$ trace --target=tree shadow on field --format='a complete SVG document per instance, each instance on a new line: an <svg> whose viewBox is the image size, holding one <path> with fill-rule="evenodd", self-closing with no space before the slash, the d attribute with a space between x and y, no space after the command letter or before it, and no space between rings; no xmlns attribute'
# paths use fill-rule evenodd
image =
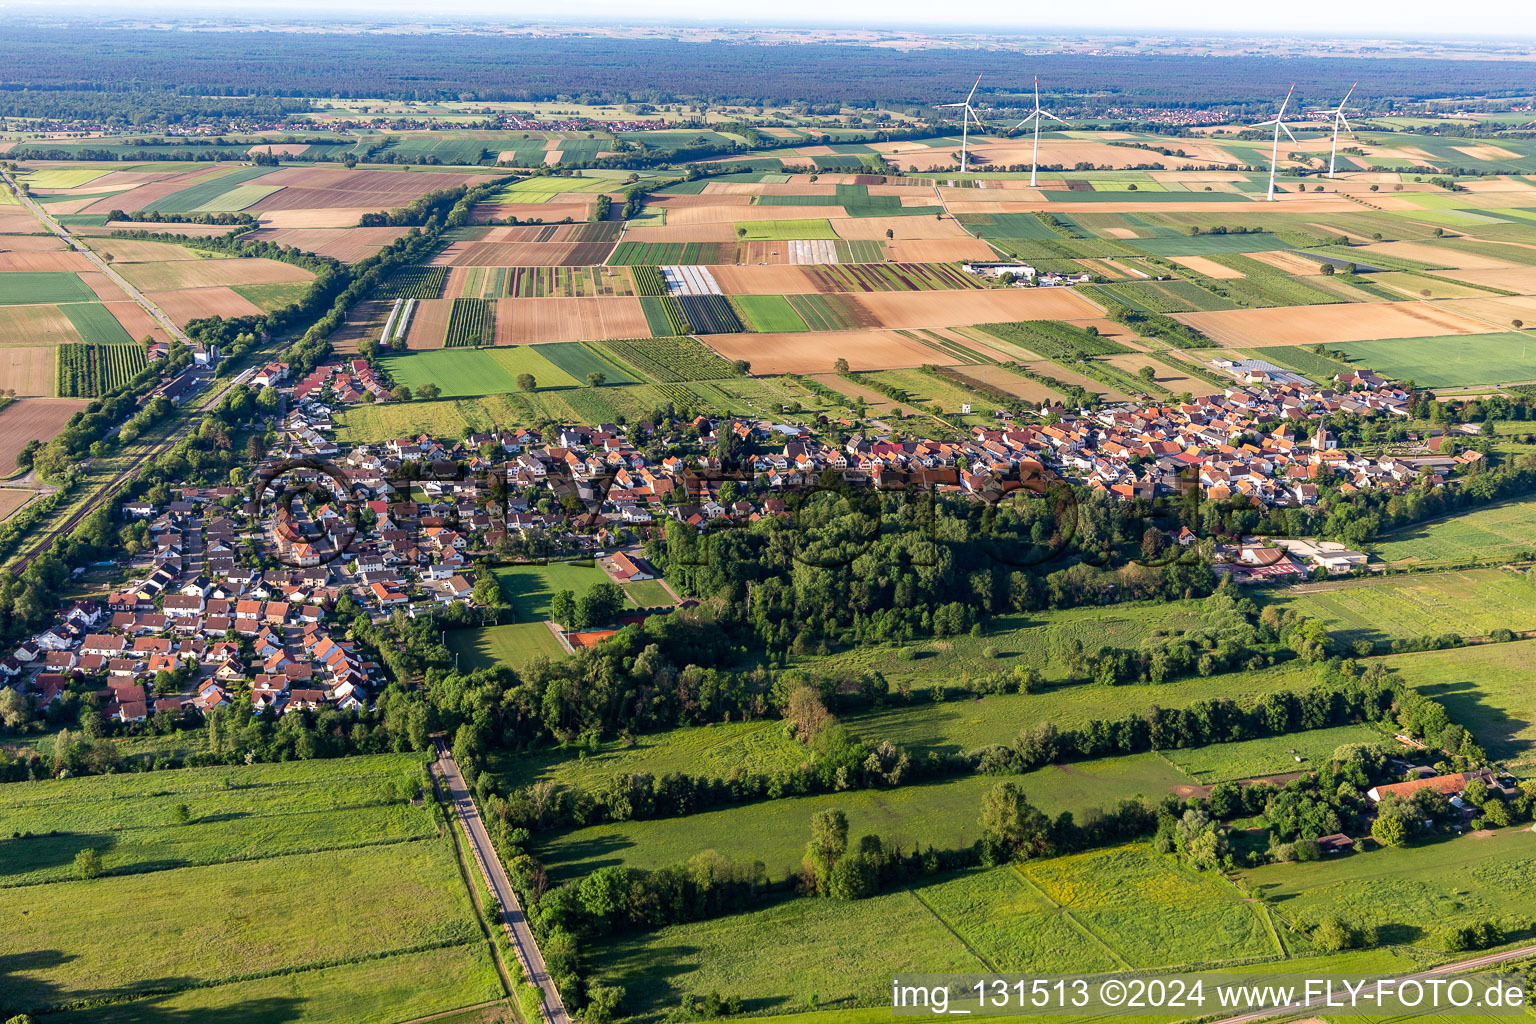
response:
<svg viewBox="0 0 1536 1024"><path fill-rule="evenodd" d="M635 841L622 836L609 834L557 845L543 845L539 851L539 858L552 875L559 877L587 874L607 866L619 866L623 864L622 852L633 848L637 845Z"/></svg>
<svg viewBox="0 0 1536 1024"><path fill-rule="evenodd" d="M200 984L202 979L171 976L141 979L126 987L66 991L45 975L79 958L56 948L0 956L0 1019L7 1019L14 1014L32 1013L81 998L89 998L104 1004L63 1019L105 1024L279 1024L304 1019L304 1000L286 997L266 997L221 1007L201 1007L183 1010L166 1005L187 989ZM134 998L145 991L165 993Z"/></svg>
<svg viewBox="0 0 1536 1024"><path fill-rule="evenodd" d="M55 869L72 863L81 851L89 849L103 855L115 845L114 837L105 834L62 832L53 832L0 840L0 881L13 876Z"/></svg>
<svg viewBox="0 0 1536 1024"><path fill-rule="evenodd" d="M1418 693L1442 703L1452 721L1468 729L1479 744L1495 759L1511 758L1530 752L1531 742L1518 735L1533 724L1528 720L1512 716L1508 710L1490 704L1476 682L1468 680L1416 686Z"/></svg>

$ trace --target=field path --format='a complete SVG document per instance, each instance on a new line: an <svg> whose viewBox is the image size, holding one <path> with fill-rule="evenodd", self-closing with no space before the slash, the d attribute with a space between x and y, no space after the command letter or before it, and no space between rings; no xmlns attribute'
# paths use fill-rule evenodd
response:
<svg viewBox="0 0 1536 1024"><path fill-rule="evenodd" d="M502 923L508 932L528 980L540 987L543 997L545 1019L550 1024L571 1024L558 991L549 975L537 943L451 752L441 735L435 737L438 756L433 768L441 778L459 818L482 876L502 907Z"/></svg>
<svg viewBox="0 0 1536 1024"><path fill-rule="evenodd" d="M36 219L71 247L83 255L102 273L122 290L156 320L173 338L190 347L191 341L163 310L115 271L112 266L76 238L37 203L28 196L23 194L8 171L0 168L0 176L14 191L17 199L29 210Z"/></svg>

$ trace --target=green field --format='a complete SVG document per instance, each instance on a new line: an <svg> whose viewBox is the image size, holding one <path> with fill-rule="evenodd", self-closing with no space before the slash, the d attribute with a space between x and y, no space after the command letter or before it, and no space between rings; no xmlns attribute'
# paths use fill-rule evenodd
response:
<svg viewBox="0 0 1536 1024"><path fill-rule="evenodd" d="M807 324L783 296L773 295L756 296L736 296L732 299L754 331L761 332L796 332L809 330Z"/></svg>
<svg viewBox="0 0 1536 1024"><path fill-rule="evenodd" d="M1363 638L1379 642L1397 638L1413 638L1454 632L1466 636L1483 636L1500 627L1519 631L1536 629L1536 587L1520 575L1496 569L1479 569L1466 571L1397 577L1381 580L1343 581L1306 585L1288 590L1278 600L1301 613L1323 621L1334 634L1349 643Z"/></svg>
<svg viewBox="0 0 1536 1024"><path fill-rule="evenodd" d="M293 304L303 297L312 287L311 282L305 281L279 282L257 284L235 285L231 289L265 311L271 312Z"/></svg>
<svg viewBox="0 0 1536 1024"><path fill-rule="evenodd" d="M517 391L517 375L526 372L532 374L540 388L581 386L578 381L529 346L489 349L451 348L382 356L380 361L396 384L405 384L415 392L425 383L433 383L439 386L443 399Z"/></svg>
<svg viewBox="0 0 1536 1024"><path fill-rule="evenodd" d="M1388 563L1418 564L1484 562L1491 564L1520 558L1536 550L1536 501L1510 501L1425 524L1408 527L1383 536L1372 548L1373 553Z"/></svg>
<svg viewBox="0 0 1536 1024"><path fill-rule="evenodd" d="M1258 777L1313 769L1326 764L1335 749L1343 744L1369 744L1391 739L1365 723L1193 748L1162 751L1164 757L1201 784Z"/></svg>
<svg viewBox="0 0 1536 1024"><path fill-rule="evenodd" d="M256 200L243 198L253 194L244 183L271 173L274 168L261 166L233 167L225 173L217 173L211 179L198 183L146 204L141 208L147 212L185 212L201 210L217 211L242 209ZM242 206L227 206L221 201L232 193L239 193L235 201L244 200ZM268 194L277 189L269 187Z"/></svg>
<svg viewBox="0 0 1536 1024"><path fill-rule="evenodd" d="M589 373L598 372L604 374L607 384L619 384L638 383L637 379L612 361L603 357L590 347L578 342L545 343L536 347L536 352L576 380L584 382Z"/></svg>
<svg viewBox="0 0 1536 1024"><path fill-rule="evenodd" d="M671 606L675 604L672 596L660 580L647 580L622 584L622 589L635 605L642 608L665 606Z"/></svg>
<svg viewBox="0 0 1536 1024"><path fill-rule="evenodd" d="M448 633L448 647L457 655L461 656L461 670L466 671L503 665L519 668L535 657L559 658L566 653L559 641L544 622L526 622L456 630Z"/></svg>
<svg viewBox="0 0 1536 1024"><path fill-rule="evenodd" d="M58 307L86 343L99 345L118 344L132 344L136 341L102 303L66 303Z"/></svg>
<svg viewBox="0 0 1536 1024"><path fill-rule="evenodd" d="M70 1019L170 1023L238 1006L241 1020L393 1021L378 1001L383 991L426 1014L497 998L501 993L450 841L440 833L433 807L407 803L395 783L424 783L420 755L386 755L61 779L0 785L0 820L14 837L0 842L0 910L9 924L0 940L0 957L7 963L6 1004L34 1012L96 999L105 1004L77 1010ZM77 880L73 858L84 848L101 854L103 875ZM368 995L355 993L358 976L378 979ZM449 979L442 985L422 984L431 975ZM179 804L189 810L186 824L176 818Z"/></svg>
<svg viewBox="0 0 1536 1024"><path fill-rule="evenodd" d="M1275 235L1265 232L1218 234L1203 233L1191 236L1175 236L1129 240L1130 244L1154 255L1164 257L1196 256L1281 250L1291 247ZM1230 201L1230 195L1219 193L1193 193L1189 194L1165 193L1164 198L1175 201L1183 201L1196 197L1212 198ZM1114 196L1114 200L1123 201L1125 196Z"/></svg>
<svg viewBox="0 0 1536 1024"><path fill-rule="evenodd" d="M545 565L503 566L494 570L504 597L511 606L515 617L520 622L542 621L549 618L551 598L561 590L572 590L578 598L596 584L610 581L606 573L595 565L566 562L551 562Z"/></svg>
<svg viewBox="0 0 1536 1024"><path fill-rule="evenodd" d="M1295 863L1271 865L1242 872L1246 882L1275 903L1277 914L1291 921L1314 923L1324 915L1335 914L1354 922L1376 926L1381 942L1436 947L1431 934L1441 927L1487 917L1530 916L1536 912L1536 890L1529 885L1529 873L1536 864L1536 834L1525 828L1509 828L1485 838L1464 837L1425 844L1352 854L1318 863Z"/></svg>
<svg viewBox="0 0 1536 1024"><path fill-rule="evenodd" d="M735 226L739 238L746 241L761 240L834 240L838 238L827 219L803 219L799 220L772 220L739 222Z"/></svg>
<svg viewBox="0 0 1536 1024"><path fill-rule="evenodd" d="M537 855L555 879L579 876L611 862L652 869L682 862L708 848L737 861L763 860L770 876L780 880L799 864L814 812L834 808L846 812L852 838L868 833L899 842L908 850L916 843L951 850L971 845L980 836L978 823L983 795L999 781L991 776L974 775L946 781L773 800L708 811L680 818L614 822L558 833L536 835ZM1140 754L1045 768L1017 778L1031 802L1053 816L1066 810L1078 815L1092 807L1110 807L1123 798L1142 796L1154 801L1189 780L1154 754Z"/></svg>
<svg viewBox="0 0 1536 1024"><path fill-rule="evenodd" d="M180 1024L191 1021L255 1024L390 1024L504 998L500 981L487 949L481 945L455 945L423 952L399 954L362 965L352 964L219 985L50 1015L47 1019L58 1024Z"/></svg>
<svg viewBox="0 0 1536 1024"><path fill-rule="evenodd" d="M96 295L77 274L66 272L40 272L8 271L0 274L0 305L30 305L87 302L96 303Z"/></svg>
<svg viewBox="0 0 1536 1024"><path fill-rule="evenodd" d="M597 954L595 971L602 983L625 985L627 1010L653 1020L688 992L740 993L751 1011L784 1011L806 1006L812 996L823 1005L887 998L893 972L1077 972L1126 966L1158 967L1282 956L1259 911L1219 875L1192 873L1135 845L984 871L971 871L852 903L803 898L790 899L735 917L678 926L613 941ZM842 1013L816 1017L823 1024L843 1020Z"/></svg>
<svg viewBox="0 0 1536 1024"><path fill-rule="evenodd" d="M1358 365L1369 367L1379 373L1423 387L1443 387L1536 380L1536 338L1520 331L1487 334L1350 342L1333 345Z"/></svg>
<svg viewBox="0 0 1536 1024"><path fill-rule="evenodd" d="M1389 656L1381 660L1402 673L1403 679L1424 694L1444 704L1452 719L1468 728L1491 756L1530 766L1536 764L1536 722L1531 711L1536 694L1536 685L1531 682L1529 668L1536 656L1536 640L1497 644L1486 644L1456 649Z"/></svg>

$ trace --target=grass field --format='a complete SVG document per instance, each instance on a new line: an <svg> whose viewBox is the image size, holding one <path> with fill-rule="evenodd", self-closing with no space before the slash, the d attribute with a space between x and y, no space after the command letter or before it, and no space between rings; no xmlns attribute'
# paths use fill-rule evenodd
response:
<svg viewBox="0 0 1536 1024"><path fill-rule="evenodd" d="M1355 743L1377 743L1389 738L1378 730L1362 723L1195 748L1163 751L1163 756L1201 785L1316 768L1326 763L1334 750L1341 745Z"/></svg>
<svg viewBox="0 0 1536 1024"><path fill-rule="evenodd" d="M909 850L914 843L951 849L969 846L978 838L981 799L998 781L990 776L968 776L957 779L883 790L865 790L781 799L714 810L681 818L617 822L535 837L539 859L556 879L580 876L608 863L653 868L683 862L706 848L738 861L762 860L772 878L781 879L800 862L813 813L825 809L843 809L849 820L851 838L869 833L900 842ZM1139 795L1155 801L1188 779L1151 753L1041 769L1016 779L1033 804L1053 815L1067 810L1079 815L1090 808L1111 806L1120 799Z"/></svg>
<svg viewBox="0 0 1536 1024"><path fill-rule="evenodd" d="M510 392L518 389L516 377L525 372L533 374L539 387L577 387L580 383L531 347L520 346L512 348L477 349L459 347L383 356L381 362L396 384L405 384L416 392L424 383L433 383L439 386L443 399Z"/></svg>
<svg viewBox="0 0 1536 1024"><path fill-rule="evenodd" d="M1373 553L1388 563L1431 564L1440 562L1463 563L1475 560L1492 564L1521 557L1527 553L1536 551L1536 501L1510 501L1427 524L1402 529L1385 536L1372 546Z"/></svg>
<svg viewBox="0 0 1536 1024"><path fill-rule="evenodd" d="M180 1024L187 1021L236 1022L243 1024L385 1024L429 1016L502 998L503 992L493 963L485 946L458 945L397 955L359 965L354 964L231 983L51 1015L48 1019L59 1024Z"/></svg>
<svg viewBox="0 0 1536 1024"><path fill-rule="evenodd" d="M448 647L457 655L461 656L461 669L465 671L502 665L518 668L536 657L558 658L567 653L545 623L541 621L454 630L448 634Z"/></svg>
<svg viewBox="0 0 1536 1024"><path fill-rule="evenodd" d="M647 580L622 584L622 589L635 605L642 608L675 605L672 596L660 580Z"/></svg>
<svg viewBox="0 0 1536 1024"><path fill-rule="evenodd" d="M311 288L310 282L298 281L235 285L231 289L264 311L270 312L293 304L305 295Z"/></svg>
<svg viewBox="0 0 1536 1024"><path fill-rule="evenodd" d="M1358 923L1374 925L1382 942L1433 946L1432 932L1444 926L1491 916L1519 915L1528 918L1536 911L1536 891L1526 881L1536 861L1536 835L1524 828L1509 828L1485 837L1466 837L1345 856L1319 863L1271 865L1242 872L1246 882L1274 902L1277 912L1287 920L1314 923L1325 914L1335 914Z"/></svg>
<svg viewBox="0 0 1536 1024"><path fill-rule="evenodd" d="M783 296L775 295L750 295L733 297L732 301L736 304L752 328L759 332L795 332L809 330L807 324Z"/></svg>
<svg viewBox="0 0 1536 1024"><path fill-rule="evenodd" d="M1077 972L1138 966L1171 967L1189 963L1280 956L1261 915L1218 875L1193 873L1150 853L1139 845L1029 863L1023 867L971 871L852 903L794 898L736 917L673 927L612 942L596 956L596 972L603 983L625 985L627 1009L653 1020L685 993L716 991L740 994L750 1012L787 1011L814 1002L829 1006L857 999L878 1002L889 995L890 975L902 972ZM845 1020L843 1013L814 1015L819 1024Z"/></svg>
<svg viewBox="0 0 1536 1024"><path fill-rule="evenodd" d="M1444 704L1452 719L1470 730L1491 756L1527 766L1536 765L1536 716L1531 712L1536 693L1528 671L1536 656L1536 640L1501 644L1489 644L1449 650L1389 656L1381 660L1402 673L1403 679L1424 694Z"/></svg>
<svg viewBox="0 0 1536 1024"><path fill-rule="evenodd" d="M1324 583L1293 588L1277 599L1287 606L1324 622L1334 634L1349 643L1362 638L1380 642L1394 638L1410 638L1454 632L1467 636L1483 636L1500 627L1518 630L1536 629L1536 586L1520 575L1494 568L1351 582Z"/></svg>
<svg viewBox="0 0 1536 1024"><path fill-rule="evenodd" d="M743 240L834 240L838 237L827 219L814 219L748 221L735 224L737 237Z"/></svg>
<svg viewBox="0 0 1536 1024"><path fill-rule="evenodd" d="M96 295L77 274L65 272L41 272L11 271L0 274L0 306L49 304L83 302L96 302Z"/></svg>
<svg viewBox="0 0 1536 1024"><path fill-rule="evenodd" d="M497 997L498 990L450 841L440 836L431 806L413 806L384 788L397 781L423 782L422 759L414 754L382 756L71 778L0 786L0 819L21 836L0 843L0 911L10 923L0 944L7 967L7 1002L34 1011L97 998L118 1005L90 1009L118 1021L178 1021L176 1007L215 1009L251 1001L252 1020L331 1019L328 1007L352 1003L347 973L328 969L364 959L385 990L433 1012ZM82 848L101 853L105 874L77 881L72 860ZM442 987L418 986L429 969L451 980ZM184 825L174 815L183 803L191 816ZM174 966L166 965L165 949L177 948ZM243 980L270 973L286 975L283 979Z"/></svg>
<svg viewBox="0 0 1536 1024"><path fill-rule="evenodd" d="M1487 334L1350 342L1334 346L1360 365L1396 379L1413 382L1420 387L1438 387L1536 380L1536 340L1520 331Z"/></svg>
<svg viewBox="0 0 1536 1024"><path fill-rule="evenodd" d="M550 601L557 592L570 589L578 598L595 584L610 581L605 572L596 566L565 562L551 562L545 565L503 566L494 570L503 594L519 622L541 622L550 617Z"/></svg>

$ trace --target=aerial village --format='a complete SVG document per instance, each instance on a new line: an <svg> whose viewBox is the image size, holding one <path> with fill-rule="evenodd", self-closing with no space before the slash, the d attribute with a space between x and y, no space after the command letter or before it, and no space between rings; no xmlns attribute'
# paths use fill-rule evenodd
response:
<svg viewBox="0 0 1536 1024"><path fill-rule="evenodd" d="M1330 416L1407 417L1411 394L1369 371L1344 372L1323 386L1267 363L1218 359L1210 365L1234 378L1224 392L1173 405L1119 404L1088 411L1042 406L1038 423L1013 423L1010 415L960 441L913 439L864 427L836 445L806 424L700 418L689 424L574 425L439 438L423 435L345 449L331 440L333 411L359 401L390 401L390 393L365 360L333 361L294 381L283 363L270 363L250 375L251 388L277 388L284 401L282 441L268 458L310 489L307 501L275 500L280 487L271 476L255 476L252 487L182 488L167 505L126 501L121 515L146 522L154 543L132 563L132 581L101 601L80 600L0 661L0 675L31 688L44 708L76 678L102 678L106 716L131 724L158 714L197 715L241 699L263 714L322 707L364 708L384 675L363 653L332 630L342 597L378 621L400 612L414 617L453 602L474 606L474 559L488 551L596 559L616 583L654 579L658 572L641 557L642 544L670 518L700 529L790 514L789 496L834 472L854 487L925 490L989 501L1024 479L1059 477L1124 500L1190 494L1217 502L1239 494L1268 507L1316 503L1323 474L1344 491L1445 485L1458 467L1481 458L1480 453L1365 457L1341 448L1324 424ZM1215 569L1239 583L1360 571L1367 557L1336 544L1297 539L1274 543L1249 540L1212 549ZM752 453L730 474L712 453L725 431ZM694 451L651 462L643 452L661 433L673 452L687 438ZM1186 527L1171 539L1187 547L1197 539ZM247 541L259 536L268 546L259 556ZM314 485L328 474L332 494ZM561 634L567 650L581 638Z"/></svg>

